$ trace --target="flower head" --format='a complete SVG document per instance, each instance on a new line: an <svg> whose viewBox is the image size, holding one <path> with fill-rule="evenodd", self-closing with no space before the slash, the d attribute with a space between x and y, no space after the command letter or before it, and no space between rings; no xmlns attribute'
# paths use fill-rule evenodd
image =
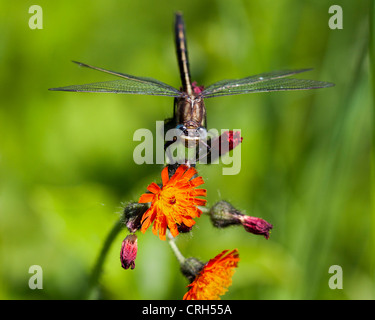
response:
<svg viewBox="0 0 375 320"><path fill-rule="evenodd" d="M152 231L156 236L159 232L159 237L162 241L166 239L166 230L168 226L173 238L179 234L179 227L183 229L192 227L196 222L192 219L200 216L202 212L197 206L204 206L207 200L196 198L200 196L206 196L206 189L194 189L198 186L204 183L202 177L191 178L198 172L192 167L188 167L185 165L180 165L170 179L168 172L168 166L163 169L161 174L162 180L162 185L160 188L156 183L152 183L146 188L150 193L143 194L139 199L139 203L146 203L151 202L150 208L143 214L141 231L144 233L153 223Z"/></svg>
<svg viewBox="0 0 375 320"><path fill-rule="evenodd" d="M203 267L189 286L190 288L183 298L185 300L219 300L221 295L222 295L229 289L227 289L232 283L232 277L239 261L238 249L235 249L228 253L228 250L225 250L207 263Z"/></svg>
<svg viewBox="0 0 375 320"><path fill-rule="evenodd" d="M121 249L120 258L122 266L124 269L128 269L129 267L134 270L135 266L135 261L137 253L137 236L133 234L132 234L130 235L129 235L123 240Z"/></svg>

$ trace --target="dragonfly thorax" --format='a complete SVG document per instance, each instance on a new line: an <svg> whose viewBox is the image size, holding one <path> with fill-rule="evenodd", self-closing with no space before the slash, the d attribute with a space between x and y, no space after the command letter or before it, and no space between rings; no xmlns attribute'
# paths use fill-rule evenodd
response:
<svg viewBox="0 0 375 320"><path fill-rule="evenodd" d="M203 100L199 97L189 97L182 97L176 99L175 110L175 115L176 123L184 125L187 129L196 129L199 127L206 127L206 111Z"/></svg>

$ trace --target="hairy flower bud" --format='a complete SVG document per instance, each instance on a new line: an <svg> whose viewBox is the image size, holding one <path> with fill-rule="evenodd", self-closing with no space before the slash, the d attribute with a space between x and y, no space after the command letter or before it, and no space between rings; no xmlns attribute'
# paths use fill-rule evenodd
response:
<svg viewBox="0 0 375 320"><path fill-rule="evenodd" d="M146 212L149 207L147 204L142 203L129 203L124 209L122 219L127 228L128 228L129 232L133 233L140 229L141 227L141 222L144 212Z"/></svg>
<svg viewBox="0 0 375 320"><path fill-rule="evenodd" d="M181 271L183 275L187 278L190 283L193 281L203 268L204 267L204 263L193 257L192 257L185 259L183 263L181 265Z"/></svg>
<svg viewBox="0 0 375 320"><path fill-rule="evenodd" d="M219 201L212 207L211 208L209 214L212 222L215 227L219 228L223 228L232 225L242 224L241 223L240 217L244 215L239 211L234 208L231 204L225 201Z"/></svg>
<svg viewBox="0 0 375 320"><path fill-rule="evenodd" d="M132 235L129 235L123 240L121 249L120 258L122 266L124 269L128 269L129 267L134 270L135 266L135 261L137 253L137 236L134 234L130 234Z"/></svg>
<svg viewBox="0 0 375 320"><path fill-rule="evenodd" d="M215 227L219 228L223 228L232 225L237 225L242 224L246 231L258 235L264 235L266 239L268 239L270 230L274 227L271 224L260 218L245 215L236 209L229 203L225 201L218 201L210 210L209 214L212 222Z"/></svg>

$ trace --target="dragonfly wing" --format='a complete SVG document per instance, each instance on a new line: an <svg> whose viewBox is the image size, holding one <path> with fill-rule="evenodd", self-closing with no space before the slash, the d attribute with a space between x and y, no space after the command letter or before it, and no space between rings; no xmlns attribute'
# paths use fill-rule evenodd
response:
<svg viewBox="0 0 375 320"><path fill-rule="evenodd" d="M312 69L301 69L299 70L289 70L275 71L256 75L240 79L230 80L223 80L215 83L209 86L202 92L202 97L207 98L221 96L243 94L255 92L286 91L293 90L302 90L322 88L333 86L334 84L327 82L311 80L290 78L284 79L286 77L303 72L311 70Z"/></svg>
<svg viewBox="0 0 375 320"><path fill-rule="evenodd" d="M181 92L169 85L152 78L138 77L108 70L73 61L81 66L111 74L123 78L120 80L109 81L79 85L74 85L48 89L55 91L91 92L100 92L115 93L132 94L155 95L177 97L181 96Z"/></svg>
<svg viewBox="0 0 375 320"><path fill-rule="evenodd" d="M171 90L167 88L163 87L150 83L135 82L131 80L122 79L112 81L100 82L88 84L78 85L74 85L63 87L55 88L51 88L48 90L57 91L86 92L95 92L110 93L129 94L154 95L163 96L177 97L181 95L180 91Z"/></svg>

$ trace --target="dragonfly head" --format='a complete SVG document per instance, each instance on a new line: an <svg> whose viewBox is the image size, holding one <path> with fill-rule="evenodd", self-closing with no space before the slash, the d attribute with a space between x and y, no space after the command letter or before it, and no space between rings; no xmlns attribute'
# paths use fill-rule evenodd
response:
<svg viewBox="0 0 375 320"><path fill-rule="evenodd" d="M185 124L180 124L175 128L180 131L180 138L185 142L185 146L188 148L194 147L198 144L200 140L203 140L207 138L207 129L201 126L198 126L192 123L187 123Z"/></svg>

